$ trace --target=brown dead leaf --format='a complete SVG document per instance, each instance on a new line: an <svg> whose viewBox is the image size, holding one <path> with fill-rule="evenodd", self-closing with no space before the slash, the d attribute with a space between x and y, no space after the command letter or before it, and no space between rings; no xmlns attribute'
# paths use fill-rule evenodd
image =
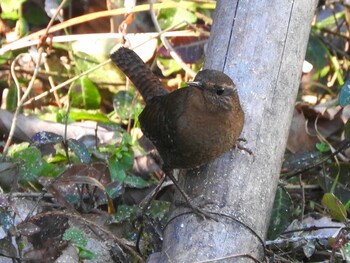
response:
<svg viewBox="0 0 350 263"><path fill-rule="evenodd" d="M304 112L299 112L298 110L294 109L294 111L292 121L290 128L289 133L287 144L287 148L293 153L308 151L314 149L315 143L317 142L317 138L316 138L312 136L307 132L306 126L306 119L303 113Z"/></svg>
<svg viewBox="0 0 350 263"><path fill-rule="evenodd" d="M35 231L31 234L27 236L28 241L32 244L33 247L27 246L26 247L23 252L24 256L23 258L27 260L32 260L32 262L47 262L48 259L55 259L60 255L62 250L67 246L67 242L63 241L63 235L65 231L68 227L68 218L61 216L53 215L49 213L46 213L41 216L37 216L29 220L28 223L33 224L37 226L39 231Z"/></svg>
<svg viewBox="0 0 350 263"><path fill-rule="evenodd" d="M322 108L318 107L312 107L308 104L298 103L295 107L291 125L287 144L287 148L293 153L307 151L315 149L315 145L318 141L315 125L317 121L317 130L323 137L327 138L332 135L339 131L343 128L344 124L342 118L342 108L340 107Z"/></svg>
<svg viewBox="0 0 350 263"><path fill-rule="evenodd" d="M95 205L97 206L99 202L105 203L106 194L105 193L105 186L109 184L111 180L108 168L105 163L95 163L91 164L74 164L70 166L63 172L59 178L54 181L44 178L40 178L40 181L51 194L57 199L60 204L70 210L74 210L73 206L68 203L67 199L74 196L81 200L80 204L85 206L81 210L90 210ZM110 210L114 210L111 200L108 200Z"/></svg>

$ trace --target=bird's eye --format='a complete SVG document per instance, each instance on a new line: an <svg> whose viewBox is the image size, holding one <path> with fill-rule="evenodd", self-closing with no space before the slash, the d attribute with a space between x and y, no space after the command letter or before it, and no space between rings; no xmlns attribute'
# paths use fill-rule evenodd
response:
<svg viewBox="0 0 350 263"><path fill-rule="evenodd" d="M225 89L222 87L217 87L216 92L217 95L222 95L224 93Z"/></svg>

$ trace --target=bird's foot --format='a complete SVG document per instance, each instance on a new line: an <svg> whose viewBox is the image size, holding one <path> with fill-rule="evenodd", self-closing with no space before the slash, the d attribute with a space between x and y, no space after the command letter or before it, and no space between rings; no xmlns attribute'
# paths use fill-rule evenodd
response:
<svg viewBox="0 0 350 263"><path fill-rule="evenodd" d="M194 204L192 200L187 194L181 187L178 183L176 179L170 170L165 168L164 170L166 175L169 177L183 197L185 201L184 203L183 201L183 205L186 206L191 209L197 215L203 218L204 219L212 219L216 221L217 221L214 217L207 212L201 209L196 205ZM176 206L176 201L175 204Z"/></svg>
<svg viewBox="0 0 350 263"><path fill-rule="evenodd" d="M238 137L237 142L242 142L246 143L248 141L244 138L239 138Z"/></svg>
<svg viewBox="0 0 350 263"><path fill-rule="evenodd" d="M247 152L249 155L253 156L253 159L255 159L255 157L251 149L248 148L243 146L243 145L240 144L240 142L246 143L248 141L244 138L240 138L236 140L238 141L237 142L235 146L237 148L240 150Z"/></svg>
<svg viewBox="0 0 350 263"><path fill-rule="evenodd" d="M199 207L191 202L181 201L177 200L176 202L175 200L175 205L178 206L184 206L190 208L193 212L195 214L204 220L206 219L210 219L215 221L218 222L217 218L216 218L211 214L204 210Z"/></svg>

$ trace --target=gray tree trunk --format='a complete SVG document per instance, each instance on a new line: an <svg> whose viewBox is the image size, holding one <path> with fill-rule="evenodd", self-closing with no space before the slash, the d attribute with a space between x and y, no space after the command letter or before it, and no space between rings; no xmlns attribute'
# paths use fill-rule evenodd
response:
<svg viewBox="0 0 350 263"><path fill-rule="evenodd" d="M262 241L266 235L279 174L300 79L301 71L312 20L317 0L218 0L216 13L206 56L205 68L212 68L224 71L233 79L237 86L246 117L245 124L242 136L248 140L246 146L254 152L254 158L243 151L233 150L217 160L203 167L189 171L180 171L179 179L185 190L198 204L205 204L204 209L218 214L219 221L203 220L191 213L183 214L188 209L174 206L171 213L171 220L165 230L160 262L197 262L216 259L220 262L252 262L252 257L263 261L264 253Z"/></svg>

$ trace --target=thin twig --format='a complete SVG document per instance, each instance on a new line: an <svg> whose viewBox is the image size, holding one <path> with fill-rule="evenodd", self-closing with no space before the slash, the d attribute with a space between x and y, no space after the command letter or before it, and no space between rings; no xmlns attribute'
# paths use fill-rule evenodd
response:
<svg viewBox="0 0 350 263"><path fill-rule="evenodd" d="M270 241L266 241L265 244L266 246L275 245L279 245L292 243L296 243L302 241L322 240L327 240L331 238L334 238L333 235L317 235L315 236L311 235L309 236L303 236L293 237L285 239L278 239ZM350 236L347 236L347 240L349 240L350 238Z"/></svg>
<svg viewBox="0 0 350 263"><path fill-rule="evenodd" d="M48 41L47 39L47 44L52 43L64 43L76 41L80 40L83 41L89 41L97 39L122 39L122 33L91 33L89 34L80 34L62 35L58 35L52 36ZM179 31L168 31L163 33L166 37L189 36L199 36L198 32L195 32L191 30L181 30ZM13 45L10 50L14 50L28 47L37 45L41 41L38 39L32 39L27 41L18 43L13 41L14 44L7 44L9 45ZM131 33L126 35L135 36L141 36L146 38L148 37L153 38L158 37L159 33L153 32L147 33ZM200 32L202 35L206 33L209 34L208 32ZM0 49L0 54L4 52ZM1 65L3 67L7 65Z"/></svg>
<svg viewBox="0 0 350 263"><path fill-rule="evenodd" d="M117 9L97 12L70 19L56 25L53 25L47 33L51 33L82 23L86 23L87 21L91 21L97 19L111 16L120 15L126 13L126 8L121 8ZM29 41L36 39L45 33L45 28L29 35L9 44L3 46L0 50L0 55L11 50L15 50L21 48ZM178 8L179 3L171 2L165 3L157 3L153 5L153 9L163 9ZM150 7L148 3L143 5L134 6L133 11L135 13L144 11L148 11ZM209 9L215 9L215 3L209 3L203 4ZM191 6L192 4L191 2L185 3L187 2L182 2L180 5L184 7Z"/></svg>
<svg viewBox="0 0 350 263"><path fill-rule="evenodd" d="M43 98L52 93L56 91L73 82L81 77L86 75L107 64L111 62L111 59L109 59L105 61L74 77L52 88L48 91L46 91L37 96L26 101L24 105L27 105L33 102ZM133 49L137 48L137 47L141 46L152 39L158 38L159 37L166 33L166 31L162 31L160 32L155 34L154 33L152 37L141 43L133 47Z"/></svg>
<svg viewBox="0 0 350 263"><path fill-rule="evenodd" d="M301 189L301 193L302 197L301 206L300 221L303 222L304 215L305 209L305 192L304 185L303 183L301 173L299 176L299 184Z"/></svg>
<svg viewBox="0 0 350 263"><path fill-rule="evenodd" d="M24 104L24 102L30 93L32 89L37 76L39 72L39 69L43 51L43 48L39 48L37 56L37 60L35 65L35 69L31 79L25 92L22 97L23 98L20 97L21 89L19 82L16 76L15 69L15 65L20 57L24 55L22 54L18 55L14 61L12 63L11 67L11 71L12 77L15 83L17 90L18 103L13 118L8 138L5 145L2 156L1 161L5 161L4 160L7 154L15 132L17 121L18 116Z"/></svg>
<svg viewBox="0 0 350 263"><path fill-rule="evenodd" d="M21 99L20 94L20 90L21 91L19 82L16 76L15 70L14 69L16 64L18 60L23 54L18 55L16 59L13 62L11 66L11 73L17 89L18 102L14 116L12 122L8 138L4 148L1 160L3 162L7 154L15 132L17 121L18 116L21 110L24 105L24 103L32 90L35 81L39 72L40 65L42 57L43 51L43 47L39 47L37 55L37 60L35 66L34 72L26 90ZM59 12L68 0L64 0L59 6L56 11L56 12L49 22L49 23L44 31L46 33L43 35L47 36L52 25Z"/></svg>
<svg viewBox="0 0 350 263"><path fill-rule="evenodd" d="M304 173L320 165L336 155L341 152L341 151L350 147L350 140L345 140L343 145L341 146L332 153L329 155L325 157L318 162L307 167L299 171L294 171L289 173L281 174L281 179L282 179L286 180Z"/></svg>
<svg viewBox="0 0 350 263"><path fill-rule="evenodd" d="M52 88L48 91L46 91L39 95L35 97L30 99L23 104L26 105L27 105L44 97L53 92L58 90L71 83L83 76L88 74L105 65L111 62L111 59L109 59L99 64L80 74Z"/></svg>
<svg viewBox="0 0 350 263"><path fill-rule="evenodd" d="M196 74L186 63L184 63L180 56L177 54L175 50L167 39L166 37L161 34L160 33L160 38L163 44L170 53L171 57L185 70L187 74L194 78ZM150 12L152 20L156 29L159 33L163 31L162 30L159 24L155 13L153 0L149 0L150 8Z"/></svg>

